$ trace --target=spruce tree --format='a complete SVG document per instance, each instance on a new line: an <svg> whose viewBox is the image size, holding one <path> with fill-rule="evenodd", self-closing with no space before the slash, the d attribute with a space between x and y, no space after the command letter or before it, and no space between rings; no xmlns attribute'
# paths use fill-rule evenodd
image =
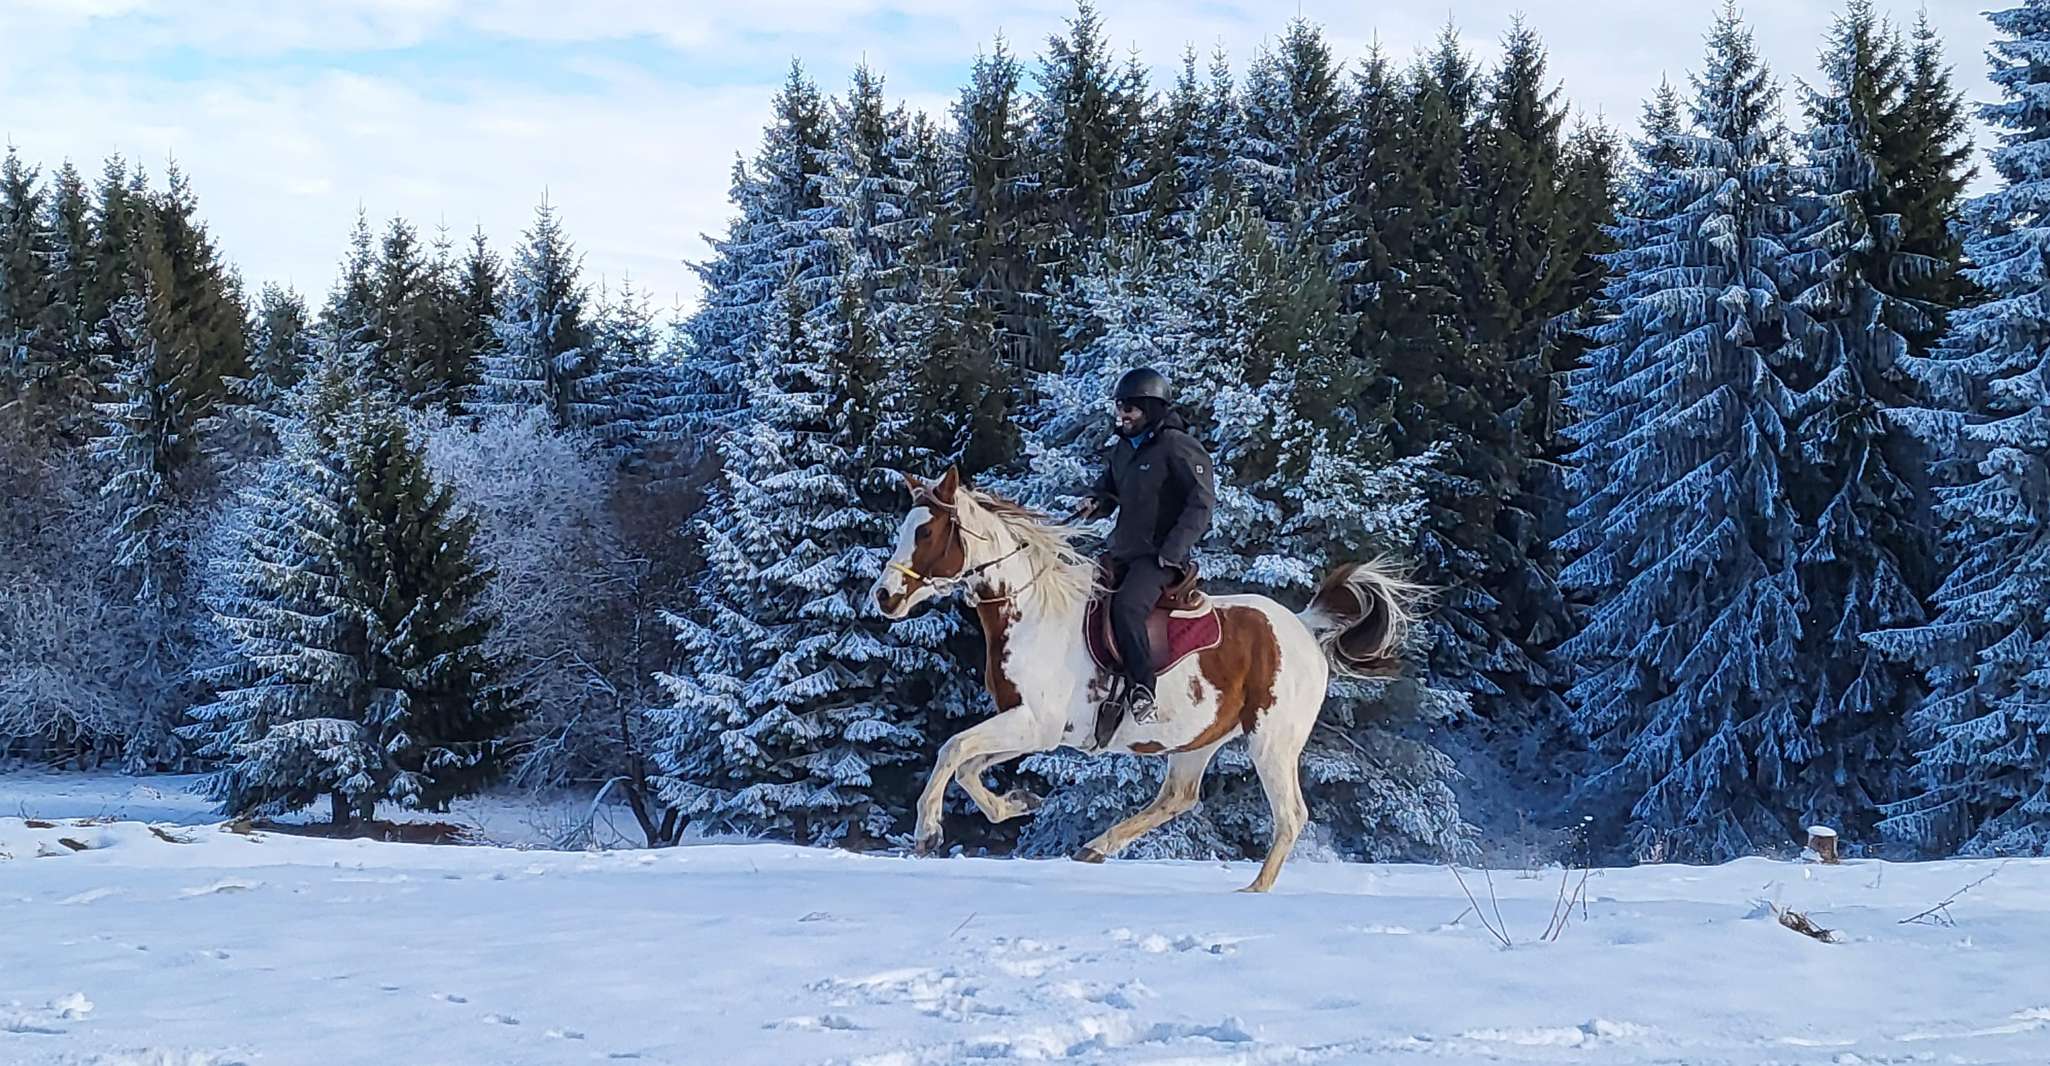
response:
<svg viewBox="0 0 2050 1066"><path fill-rule="evenodd" d="M43 266L40 282L42 307L32 327L15 335L29 342L16 350L25 357L18 367L28 409L64 439L84 437L92 384L92 335L99 321L88 319L87 297L91 283L94 250L89 193L79 172L68 162L55 173L44 196L40 223ZM13 210L0 206L0 213Z"/></svg>
<svg viewBox="0 0 2050 1066"><path fill-rule="evenodd" d="M48 312L51 301L47 286L52 237L45 218L44 192L38 188L39 171L23 162L12 145L0 161L0 371L5 373L6 399L28 399L46 390L61 339L50 327Z"/></svg>
<svg viewBox="0 0 2050 1066"><path fill-rule="evenodd" d="M1619 227L1608 295L1618 317L1600 328L1589 374L1574 392L1586 418L1577 428L1575 528L1561 546L1575 558L1562 577L1594 603L1583 628L1561 651L1574 672L1573 720L1605 766L1585 784L1583 796L1606 816L1627 810L1627 826L1598 823L1598 840L1624 829L1636 856L1717 861L1788 843L1795 830L1771 782L1787 756L1760 737L1773 722L1805 712L1797 653L1803 637L1794 512L1786 499L1784 420L1795 401L1781 376L1802 323L1782 295L1792 278L1789 250L1793 197L1772 81L1734 7L1725 7L1709 37L1706 65L1695 79L1691 130L1680 130L1667 108L1655 108L1631 212Z"/></svg>
<svg viewBox="0 0 2050 1066"><path fill-rule="evenodd" d="M820 233L827 211L822 199L832 131L825 101L800 65L794 62L773 104L772 118L752 165L736 162L730 194L736 214L724 237L707 238L714 255L694 267L704 285L703 297L684 328L690 354L676 402L694 438L730 428L745 403L744 391L756 345L761 343L770 301L789 279L799 279L813 303L823 300L832 275L831 249Z"/></svg>
<svg viewBox="0 0 2050 1066"><path fill-rule="evenodd" d="M115 508L110 530L116 567L129 575L135 601L151 607L169 607L183 577L177 568L173 516L178 478L184 459L180 438L190 426L180 416L188 405L171 373L164 342L152 324L168 316L163 306L169 300L150 275L143 275L137 293L117 303L99 335L99 359L108 399L96 404L104 425L92 444L92 454L106 474L101 493Z"/></svg>
<svg viewBox="0 0 2050 1066"><path fill-rule="evenodd" d="M948 183L956 162L939 129L919 115L912 120L902 164L905 217L892 231L893 263L881 274L879 294L885 302L887 362L902 385L912 444L927 473L954 466L971 478L1011 463L1017 454L1017 429L1009 415L1013 398L993 317L975 303L957 268L959 223L948 197Z"/></svg>
<svg viewBox="0 0 2050 1066"><path fill-rule="evenodd" d="M351 233L349 253L343 259L339 274L321 314L322 324L329 329L360 336L366 340L370 337L377 303L375 274L377 267L376 248L366 211L359 208L355 225Z"/></svg>
<svg viewBox="0 0 2050 1066"><path fill-rule="evenodd" d="M473 406L482 411L501 411L532 406L543 408L557 430L589 427L605 419L604 405L591 380L598 368L598 355L585 320L586 292L580 279L580 259L562 229L552 207L544 201L512 258L502 311L491 321L497 345L487 360Z"/></svg>
<svg viewBox="0 0 2050 1066"><path fill-rule="evenodd" d="M199 215L197 198L182 172L174 165L167 169L166 190L147 199L147 221L140 231L150 252L141 260L143 267L161 272L154 282L169 300L155 326L173 363L173 377L193 408L192 419L202 418L227 397L226 381L246 375L248 366L244 325L246 317L238 286ZM184 445L189 451L196 442L188 437Z"/></svg>
<svg viewBox="0 0 2050 1066"><path fill-rule="evenodd" d="M1899 52L1868 0L1851 0L1834 26L1822 57L1823 85L1805 90L1808 220L1800 239L1798 306L1813 325L1804 341L1809 353L1788 375L1803 394L1792 411L1788 491L1803 530L1798 569L1805 612L1799 684L1806 692L1761 723L1762 770L1789 815L1869 838L1870 821L1898 792L1902 720L1918 694L1906 672L1860 642L1864 632L1917 624L1922 611L1909 574L1927 570L1919 509L1912 486L1893 469L1901 454L1882 413L1907 401L1900 364L1909 354L1908 332L1927 332L1933 320L1926 305L1903 291L1913 279L1929 277L1939 265L1905 251L1889 144L1902 84Z"/></svg>
<svg viewBox="0 0 2050 1066"><path fill-rule="evenodd" d="M635 289L630 278L624 279L617 295L603 302L592 328L592 342L597 351L597 366L588 383L603 411L588 428L603 448L630 469L644 466L658 449L665 449L680 439L684 429L677 408L678 375L662 350L647 292Z"/></svg>
<svg viewBox="0 0 2050 1066"><path fill-rule="evenodd" d="M921 755L922 737L893 706L901 672L953 670L935 651L947 633L945 615L903 623L913 640L900 640L866 603L893 519L864 506L862 486L881 421L871 399L883 353L856 266L840 284L831 307L815 314L797 281L787 282L777 300L747 386L748 408L741 426L720 439L722 474L697 522L707 561L689 609L672 616L685 656L685 668L662 678L675 702L650 714L660 741L663 801L694 820L813 843L872 842L906 830L906 805L882 793L887 768Z"/></svg>
<svg viewBox="0 0 2050 1066"><path fill-rule="evenodd" d="M424 253L413 225L395 217L387 224L368 278L371 303L367 310L368 340L377 377L396 396L409 405L424 407L444 401L448 382L441 380L435 314L436 273Z"/></svg>
<svg viewBox="0 0 2050 1066"><path fill-rule="evenodd" d="M1073 252L1058 252L1053 265L1108 233L1114 197L1130 146L1131 131L1124 126L1127 114L1100 18L1089 0L1077 0L1076 12L1067 22L1067 33L1049 36L1040 63L1027 140L1039 188L1040 202L1060 241Z"/></svg>
<svg viewBox="0 0 2050 1066"><path fill-rule="evenodd" d="M1483 226L1477 188L1469 177L1478 152L1482 98L1479 77L1455 32L1447 27L1435 47L1399 79L1372 61L1364 73L1354 143L1374 146L1348 192L1349 208L1338 236L1339 276L1349 284L1364 316L1359 348L1389 380L1393 444L1401 457L1437 456L1426 486L1429 508L1415 547L1420 579L1442 590L1431 619L1429 678L1434 685L1469 693L1477 706L1510 718L1527 717L1545 679L1510 627L1540 624L1538 618L1512 619L1503 598L1541 585L1518 541L1529 537L1520 488L1525 445L1508 345L1489 325L1504 313L1504 291Z"/></svg>
<svg viewBox="0 0 2050 1066"><path fill-rule="evenodd" d="M140 224L144 213L146 189L140 168L133 175L119 156L108 159L94 191L91 212L92 246L90 271L82 317L89 330L98 330L111 314L115 304L131 294Z"/></svg>
<svg viewBox="0 0 2050 1066"><path fill-rule="evenodd" d="M2050 594L2050 368L2038 338L2045 327L2042 265L2050 250L2036 207L2050 191L2050 75L2038 59L2050 45L2050 2L2031 0L1988 16L2002 35L1991 47L1992 78L2006 99L1983 106L1980 116L2000 134L1991 159L2001 187L1971 201L1965 209L1967 276L1987 301L1951 315L1949 334L1928 359L1908 362L1930 405L1890 416L1928 445L1945 552L1955 565L1934 598L1935 618L1923 626L1876 632L1867 638L1878 648L1922 668L1930 691L1910 717L1915 760L1911 795L1889 808L1880 827L1889 838L1921 853L2037 856L2050 854L2050 703L2050 625L2044 610Z"/></svg>
<svg viewBox="0 0 2050 1066"><path fill-rule="evenodd" d="M951 240L964 288L997 332L1005 379L1015 388L1029 370L1042 366L1055 343L1047 321L1045 269L1052 256L1053 230L1040 208L1042 189L1033 172L1021 65L999 38L988 55L979 55L952 111L958 158L945 201L955 231Z"/></svg>
<svg viewBox="0 0 2050 1066"><path fill-rule="evenodd" d="M1334 201L1349 146L1345 137L1348 108L1339 69L1321 32L1304 19L1293 19L1275 49L1257 52L1249 68L1241 98L1237 145L1232 158L1233 172L1246 197L1279 232L1291 233L1294 240L1330 240L1332 235L1325 214Z"/></svg>
<svg viewBox="0 0 2050 1066"><path fill-rule="evenodd" d="M276 814L329 798L335 823L371 818L379 801L432 811L475 791L502 771L502 739L514 722L514 705L481 648L492 622L474 603L489 575L470 556L475 520L455 511L453 491L435 482L397 407L363 372L368 353L331 337L300 402L304 423L274 472L247 499L241 565L228 570L233 586L209 590L216 619L240 654L214 678L216 698L195 708L181 734L221 765L202 785L226 814Z"/></svg>
<svg viewBox="0 0 2050 1066"><path fill-rule="evenodd" d="M1901 218L1901 251L1928 260L1934 269L1901 281L1905 295L1923 302L1931 320L1919 327L1911 322L1904 333L1914 354L1925 355L1944 334L1950 312L1971 302L1971 285L1961 272L1963 256L1957 225L1964 191L1975 177L1964 102L1943 55L1942 44L1924 11L1918 17L1905 60L1905 83L1898 106L1891 115L1891 137L1886 147L1896 208Z"/></svg>
<svg viewBox="0 0 2050 1066"><path fill-rule="evenodd" d="M289 398L312 364L314 352L314 329L305 300L296 292L271 283L262 288L248 326L249 374L229 382L231 401L208 426L212 450L233 462L269 458L277 452L293 418Z"/></svg>

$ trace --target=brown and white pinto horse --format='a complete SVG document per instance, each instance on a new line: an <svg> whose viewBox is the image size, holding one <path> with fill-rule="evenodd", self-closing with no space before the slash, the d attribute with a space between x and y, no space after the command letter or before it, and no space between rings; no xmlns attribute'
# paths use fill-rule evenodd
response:
<svg viewBox="0 0 2050 1066"><path fill-rule="evenodd" d="M1170 761L1166 779L1155 801L1086 844L1073 858L1094 863L1117 854L1140 836L1196 805L1202 776L1220 746L1244 735L1272 812L1273 834L1264 865L1246 891L1269 890L1308 816L1298 780L1300 755L1322 709L1330 675L1385 676L1399 668L1397 652L1420 589L1377 564L1347 565L1326 579L1301 615L1257 594L1213 597L1223 633L1219 645L1187 658L1161 676L1157 693L1160 714L1150 723L1124 721L1104 748L1095 748L1095 719L1108 685L1084 644L1083 617L1095 587L1095 568L1072 547L1072 532L1019 505L969 489L953 469L930 486L906 476L915 504L901 525L895 551L872 593L882 614L900 620L921 604L959 589L976 609L987 644L986 684L998 713L946 741L919 800L915 840L919 853L929 853L940 841L941 804L948 781L957 781L987 818L998 823L1035 810L1040 798L1021 791L997 796L982 782L982 771L1016 757L1065 745L1093 753L1116 751L1163 755Z"/></svg>

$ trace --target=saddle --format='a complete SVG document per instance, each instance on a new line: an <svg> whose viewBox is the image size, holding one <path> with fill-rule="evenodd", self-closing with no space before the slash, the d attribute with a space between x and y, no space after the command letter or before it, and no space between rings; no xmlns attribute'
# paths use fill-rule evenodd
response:
<svg viewBox="0 0 2050 1066"><path fill-rule="evenodd" d="M1148 617L1147 628L1155 673L1163 673L1191 655L1217 646L1221 641L1221 623L1208 596L1199 588L1200 576L1197 566L1191 561L1177 581L1164 590ZM1117 650L1108 608L1115 583L1120 577L1107 560L1099 564L1101 590L1090 600L1084 615L1085 642L1096 665L1103 670L1122 672L1123 664Z"/></svg>

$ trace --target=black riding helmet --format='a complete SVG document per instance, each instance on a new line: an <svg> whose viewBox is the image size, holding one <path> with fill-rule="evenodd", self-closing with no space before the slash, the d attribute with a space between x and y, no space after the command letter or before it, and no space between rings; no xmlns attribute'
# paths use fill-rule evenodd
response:
<svg viewBox="0 0 2050 1066"><path fill-rule="evenodd" d="M1117 402L1156 400L1164 405L1171 401L1170 387L1166 376L1151 368L1142 367L1128 372L1120 378L1115 388L1113 399Z"/></svg>

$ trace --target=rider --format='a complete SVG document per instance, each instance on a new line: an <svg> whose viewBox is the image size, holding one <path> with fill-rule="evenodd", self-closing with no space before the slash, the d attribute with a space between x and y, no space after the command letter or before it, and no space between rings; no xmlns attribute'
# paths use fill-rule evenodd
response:
<svg viewBox="0 0 2050 1066"><path fill-rule="evenodd" d="M1111 604L1112 631L1126 672L1125 710L1137 721L1150 721L1155 711L1155 677L1146 620L1164 590L1171 586L1188 566L1194 546L1208 530L1216 500L1210 457L1170 405L1169 383L1163 374L1148 367L1127 372L1114 387L1116 443L1111 447L1107 467L1094 485L1080 517L1086 518L1118 512L1106 549L1117 585Z"/></svg>

